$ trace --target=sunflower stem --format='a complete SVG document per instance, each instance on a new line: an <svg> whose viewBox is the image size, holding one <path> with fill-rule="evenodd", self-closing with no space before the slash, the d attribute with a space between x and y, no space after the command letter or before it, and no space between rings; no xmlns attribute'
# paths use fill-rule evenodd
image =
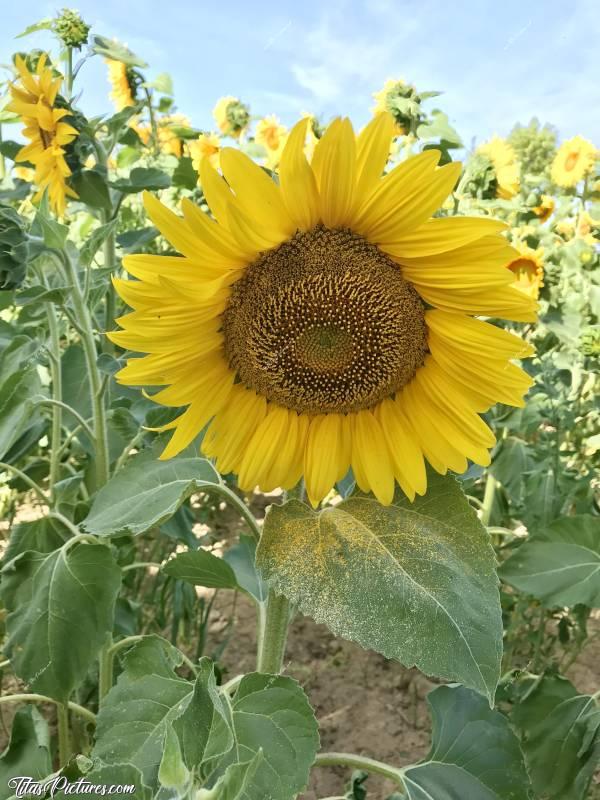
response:
<svg viewBox="0 0 600 800"><path fill-rule="evenodd" d="M269 590L267 601L259 607L258 628L258 636L257 671L272 674L279 674L282 670L284 656L290 619L290 604L286 597L276 594L273 590Z"/></svg>
<svg viewBox="0 0 600 800"><path fill-rule="evenodd" d="M68 706L58 702L56 707L57 711L57 729L58 735L59 763L62 768L68 763L72 753L69 726L69 711Z"/></svg>
<svg viewBox="0 0 600 800"><path fill-rule="evenodd" d="M337 752L327 752L318 754L313 765L318 767L329 766L345 766L375 774L381 775L391 779L401 786L403 786L402 770L368 757L354 754Z"/></svg>
<svg viewBox="0 0 600 800"><path fill-rule="evenodd" d="M73 78L73 55L71 47L67 46L66 50L65 59L66 72L65 79L65 87L66 99L70 100L72 96Z"/></svg>
<svg viewBox="0 0 600 800"><path fill-rule="evenodd" d="M50 337L51 356L50 361L50 371L52 387L52 417L49 480L49 490L51 498L54 499L55 485L59 479L60 465L63 405L62 400L62 382L60 360L60 342L58 324L56 313L52 303L45 303Z"/></svg>
<svg viewBox="0 0 600 800"><path fill-rule="evenodd" d="M481 521L483 525L487 527L489 525L493 511L496 492L497 482L492 473L488 471L487 476L482 507L481 514Z"/></svg>
<svg viewBox="0 0 600 800"><path fill-rule="evenodd" d="M82 343L87 369L92 409L95 447L95 488L99 489L107 482L109 475L109 470L107 426L101 378L97 363L97 352L90 313L84 300L76 268L71 259L66 252L61 251L62 260L65 266L72 288L72 299L76 317L80 327Z"/></svg>

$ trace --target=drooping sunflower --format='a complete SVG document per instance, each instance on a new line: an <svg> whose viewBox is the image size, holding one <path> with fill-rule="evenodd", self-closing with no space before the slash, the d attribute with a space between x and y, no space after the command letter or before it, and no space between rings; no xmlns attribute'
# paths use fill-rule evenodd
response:
<svg viewBox="0 0 600 800"><path fill-rule="evenodd" d="M593 144L582 136L576 136L561 145L553 161L551 171L551 178L557 185L566 188L572 188L584 178L593 168L598 154Z"/></svg>
<svg viewBox="0 0 600 800"><path fill-rule="evenodd" d="M257 123L255 135L256 142L264 147L267 151L266 166L271 169L275 168L279 162L288 136L288 131L286 127L282 125L275 115L271 115L262 119Z"/></svg>
<svg viewBox="0 0 600 800"><path fill-rule="evenodd" d="M218 100L213 110L213 116L219 128L224 135L239 138L241 134L245 131L250 121L250 112L248 106L241 102L238 98L231 96L225 96Z"/></svg>
<svg viewBox="0 0 600 800"><path fill-rule="evenodd" d="M113 102L117 111L121 111L126 107L135 105L135 101L127 67L123 62L111 59L106 59L108 70L108 76L111 87L110 98Z"/></svg>
<svg viewBox="0 0 600 800"><path fill-rule="evenodd" d="M537 300L541 288L544 284L543 277L544 277L543 248L533 249L525 245L520 245L517 249L517 257L508 264L508 268L514 275L516 279L512 285L532 298Z"/></svg>
<svg viewBox="0 0 600 800"><path fill-rule="evenodd" d="M34 182L38 189L33 201L39 200L47 189L50 206L57 215L63 215L66 207L66 197L77 198L76 192L67 185L67 179L72 174L65 159L65 147L78 136L78 131L64 120L70 113L68 109L54 107L62 82L62 76L55 77L51 67L46 66L46 56L42 54L33 73L20 56L16 56L16 65L20 79L19 83L11 85L10 91L12 99L6 108L20 116L24 124L23 135L31 141L15 155L15 162L31 162L34 166Z"/></svg>
<svg viewBox="0 0 600 800"><path fill-rule="evenodd" d="M186 198L182 201L183 219L146 193L145 206L152 220L183 257L135 255L124 258L124 267L138 281L114 279L117 292L134 310L117 320L124 330L108 335L119 346L148 355L130 359L117 378L126 385L163 386L152 398L159 404L187 409L162 429L174 432L161 458L170 458L186 447L209 422L201 447L223 473L235 472L243 490L292 488L304 474L309 499L316 505L351 466L359 486L389 505L397 481L410 499L426 491L425 458L438 472L464 472L468 459L485 466L495 437L479 415L497 402L519 405L532 380L512 360L533 352L518 336L473 317L480 315L524 322L535 320L536 302L510 286L515 276L505 267L517 253L499 233L507 226L489 218L430 218L456 184L461 168L456 162L438 168L439 151L428 150L405 161L383 176L394 127L388 113L376 116L356 138L348 119L335 119L319 141L310 164L303 153L307 119L292 129L282 156L278 184L245 155L230 147L221 150L222 177L205 158L200 165L202 186L214 220Z"/></svg>
<svg viewBox="0 0 600 800"><path fill-rule="evenodd" d="M217 134L211 133L203 133L195 140L188 142L188 148L192 161L193 167L199 174L200 164L203 159L207 158L212 166L218 170L219 164L219 155L221 148L221 141Z"/></svg>
<svg viewBox="0 0 600 800"><path fill-rule="evenodd" d="M506 141L495 135L491 140L478 148L479 153L489 158L494 168L497 186L496 193L498 198L510 199L518 193L520 187L519 168L515 151Z"/></svg>

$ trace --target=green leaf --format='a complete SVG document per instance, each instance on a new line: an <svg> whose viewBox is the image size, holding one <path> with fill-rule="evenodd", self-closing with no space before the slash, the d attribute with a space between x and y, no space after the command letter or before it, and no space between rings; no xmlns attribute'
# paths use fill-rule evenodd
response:
<svg viewBox="0 0 600 800"><path fill-rule="evenodd" d="M600 607L600 519L587 515L560 518L552 523L542 532L537 533L521 545L501 566L498 572L502 580L521 591L525 592L540 600L546 607L585 605L591 608Z"/></svg>
<svg viewBox="0 0 600 800"><path fill-rule="evenodd" d="M96 35L92 37L91 50L95 53L103 56L107 58L125 63L127 66L144 68L149 65L141 59L125 46L113 39L112 40L102 36Z"/></svg>
<svg viewBox="0 0 600 800"><path fill-rule="evenodd" d="M114 219L100 226L91 232L81 248L79 255L81 262L85 267L92 263L94 257L98 251L111 234L115 232L119 223L119 219Z"/></svg>
<svg viewBox="0 0 600 800"><path fill-rule="evenodd" d="M251 673L242 679L231 704L231 723L234 739L234 747L218 764L218 772L234 763L251 761L262 748L264 759L256 767L252 779L252 792L244 796L246 800L291 800L304 789L319 745L318 727L306 695L296 681L288 677ZM214 730L214 742L229 734L229 729L222 720L218 720Z"/></svg>
<svg viewBox="0 0 600 800"><path fill-rule="evenodd" d="M6 623L8 634L5 650L19 676L28 683L31 690L47 695L65 703L74 689L81 684L113 625L114 608L121 581L121 573L109 548L100 544L80 543L70 547L68 543L59 550L47 555L28 551L5 565L2 571L1 594L8 612Z"/></svg>
<svg viewBox="0 0 600 800"><path fill-rule="evenodd" d="M432 121L420 124L417 129L417 136L422 139L431 139L438 138L445 141L448 145L454 147L463 147L460 136L453 127L449 123L448 116L440 111L434 111L431 113Z"/></svg>
<svg viewBox="0 0 600 800"><path fill-rule="evenodd" d="M192 584L209 588L217 588L240 589L234 572L230 565L223 559L204 549L199 549L178 554L164 565L163 571L170 576Z"/></svg>
<svg viewBox="0 0 600 800"><path fill-rule="evenodd" d="M335 633L430 674L461 682L493 698L499 676L502 641L501 615L494 554L487 534L454 478L430 474L428 493L411 504L399 491L392 505L385 508L369 496L355 496L317 513L296 500L269 508L256 560L264 577L304 613L325 624Z"/></svg>
<svg viewBox="0 0 600 800"><path fill-rule="evenodd" d="M171 179L168 174L156 168L135 167L131 172L128 178L119 179L111 182L111 186L121 192L126 194L137 193L143 190L156 191L170 187L171 183Z"/></svg>
<svg viewBox="0 0 600 800"><path fill-rule="evenodd" d="M154 89L161 94L173 95L173 84L171 76L167 73L161 73L151 82L144 82L143 87Z"/></svg>
<svg viewBox="0 0 600 800"><path fill-rule="evenodd" d="M256 775L264 766L264 755L261 748L254 755L250 761L232 764L228 767L224 775L220 777L209 796L215 800L252 800L256 798L262 798L260 786L255 781ZM197 795L197 800L202 800L202 795Z"/></svg>
<svg viewBox="0 0 600 800"><path fill-rule="evenodd" d="M11 527L10 538L2 563L6 564L18 555L29 550L47 554L52 552L61 547L71 534L58 520L46 517L37 520L21 522Z"/></svg>
<svg viewBox="0 0 600 800"><path fill-rule="evenodd" d="M505 716L491 709L480 695L462 686L441 686L429 693L427 699L432 715L432 748L422 763L403 769L403 778L409 800L478 800L529 800L529 782L518 740L511 730Z"/></svg>
<svg viewBox="0 0 600 800"><path fill-rule="evenodd" d="M44 302L48 302L63 306L65 305L72 289L72 286L62 286L49 289L42 285L34 285L18 291L15 297L16 305L23 307L33 303L38 304Z"/></svg>
<svg viewBox="0 0 600 800"><path fill-rule="evenodd" d="M40 236L48 248L60 250L63 248L68 234L68 227L58 222L51 216L48 204L47 194L44 195L35 216L31 229L31 234L35 236Z"/></svg>
<svg viewBox="0 0 600 800"><path fill-rule="evenodd" d="M77 193L81 202L94 209L107 210L111 210L111 201L107 183L105 177L95 170L84 170L74 174L71 179L72 186Z"/></svg>
<svg viewBox="0 0 600 800"><path fill-rule="evenodd" d="M182 790L186 787L190 780L190 773L183 760L179 740L176 733L172 727L167 727L165 736L164 749L159 768L158 775L158 781L164 787Z"/></svg>
<svg viewBox="0 0 600 800"><path fill-rule="evenodd" d="M135 790L131 793L124 791L112 796L117 798L130 797L136 800L152 800L152 792L149 787L144 784L141 772L131 764L118 764L100 765L85 773L85 781L99 787L106 786L134 786ZM74 795L72 790L68 795L61 791L53 795L53 799L60 800L72 799ZM86 790L82 788L82 793Z"/></svg>
<svg viewBox="0 0 600 800"><path fill-rule="evenodd" d="M63 352L61 360L61 371L63 395L63 401L76 410L86 421L92 417L92 408L89 387L87 380L81 380L87 373L87 367L84 352L80 345L74 344L67 347ZM72 430L79 424L72 414L63 414L64 424Z"/></svg>
<svg viewBox="0 0 600 800"><path fill-rule="evenodd" d="M89 514L82 524L88 532L103 535L127 531L133 534L141 533L168 520L189 496L204 486L218 484L219 476L208 460L184 454L164 462L157 458L165 444L158 440L152 447L146 448L125 464L96 495Z"/></svg>
<svg viewBox="0 0 600 800"><path fill-rule="evenodd" d="M43 30L52 30L53 20L52 18L46 18L30 25L25 28L26 29L15 37L17 39L22 38L36 32Z"/></svg>
<svg viewBox="0 0 600 800"><path fill-rule="evenodd" d="M0 154L14 162L19 151L23 148L23 144L12 140L5 140L0 143ZM19 162L20 166L30 165L31 162Z"/></svg>
<svg viewBox="0 0 600 800"><path fill-rule="evenodd" d="M551 800L582 800L586 797L591 780L600 758L600 711L593 696L579 694L573 685L566 679L553 674L531 682L524 700L514 707L511 718L521 734L524 753L536 796L542 796Z"/></svg>
<svg viewBox="0 0 600 800"><path fill-rule="evenodd" d="M184 156L179 158L177 166L173 173L172 180L174 186L184 188L193 191L196 187L198 183L198 174L194 168L192 160L190 157Z"/></svg>
<svg viewBox="0 0 600 800"><path fill-rule="evenodd" d="M145 227L147 228L138 229L125 232L117 236L117 241L124 253L131 253L136 252L143 248L157 237L159 233L158 229L154 227Z"/></svg>
<svg viewBox="0 0 600 800"><path fill-rule="evenodd" d="M268 588L256 569L256 541L251 535L240 534L239 542L224 552L223 558L233 570L238 585L259 602L265 601L268 594Z"/></svg>
<svg viewBox="0 0 600 800"><path fill-rule="evenodd" d="M41 393L42 388L40 379L36 368L31 366L19 370L8 377L0 385L0 459L6 454L21 435L34 421L31 413L33 396Z"/></svg>
<svg viewBox="0 0 600 800"><path fill-rule="evenodd" d="M9 744L0 757L0 800L4 800L16 794L16 785L9 783L11 778L26 776L35 781L40 781L52 772L52 760L50 750L50 738L47 723L34 705L28 705L18 709L13 720Z"/></svg>
<svg viewBox="0 0 600 800"><path fill-rule="evenodd" d="M145 785L155 786L163 756L165 737L176 719L182 715L193 697L194 684L179 677L173 670L182 664L181 654L166 641L157 636L148 636L133 647L124 657L124 669L115 685L107 695L98 715L95 746L91 755L107 765L129 763L141 771Z"/></svg>

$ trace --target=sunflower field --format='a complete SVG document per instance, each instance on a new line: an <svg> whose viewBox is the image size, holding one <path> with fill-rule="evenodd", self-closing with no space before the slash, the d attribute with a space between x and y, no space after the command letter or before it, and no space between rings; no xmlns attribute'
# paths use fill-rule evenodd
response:
<svg viewBox="0 0 600 800"><path fill-rule="evenodd" d="M0 79L0 752L0 799L101 794L163 800L573 800L600 798L600 629L600 153L574 129L562 142L553 127L536 120L469 147L443 110L443 96L395 77L376 92L366 127L307 113L288 129L276 115L233 96L215 97L213 130L198 130L177 106L171 81L123 44L92 31L77 12L66 9L26 30ZM106 112L86 116L85 73L90 60L106 62ZM28 34L49 30L56 45L47 52L27 49Z"/></svg>

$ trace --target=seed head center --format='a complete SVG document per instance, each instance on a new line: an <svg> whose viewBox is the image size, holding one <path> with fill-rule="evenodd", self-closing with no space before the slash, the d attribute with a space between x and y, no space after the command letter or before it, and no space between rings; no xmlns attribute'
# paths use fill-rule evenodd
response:
<svg viewBox="0 0 600 800"><path fill-rule="evenodd" d="M376 246L351 231L318 226L309 232L296 234L292 239L261 255L234 285L222 319L226 356L242 383L280 405L305 413L343 413L371 407L409 382L424 359L428 347L423 304L415 289L403 279L400 267Z"/></svg>

